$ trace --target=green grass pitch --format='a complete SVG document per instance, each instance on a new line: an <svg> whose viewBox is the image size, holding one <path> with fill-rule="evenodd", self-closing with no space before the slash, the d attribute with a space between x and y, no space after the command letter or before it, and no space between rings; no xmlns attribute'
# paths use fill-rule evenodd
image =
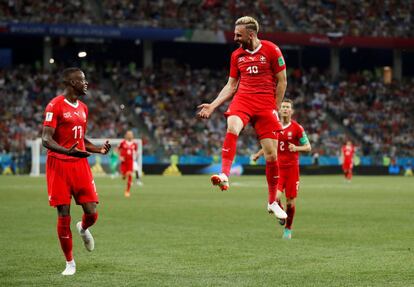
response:
<svg viewBox="0 0 414 287"><path fill-rule="evenodd" d="M56 234L56 211L48 205L44 178L16 177L1 176L0 181L0 211L1 221L0 244L0 286L394 286L414 286L414 178L394 177L355 177L351 184L346 184L340 176L303 176L291 241L281 240L282 229L266 211L267 190L264 176L251 176L233 177L230 192L219 192L209 185L209 176L189 176L175 177L145 176L143 188L134 185L131 199L123 196L124 183L119 179L97 178L96 182L100 198L98 223L91 229L95 238L96 248L91 254L84 250L74 225L81 217L81 207L72 205L72 227L77 274L67 278L60 275L65 263Z"/></svg>

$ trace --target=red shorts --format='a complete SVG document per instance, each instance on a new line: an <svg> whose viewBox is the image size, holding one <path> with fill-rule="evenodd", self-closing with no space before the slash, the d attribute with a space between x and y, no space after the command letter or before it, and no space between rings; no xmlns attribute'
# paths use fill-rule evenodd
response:
<svg viewBox="0 0 414 287"><path fill-rule="evenodd" d="M89 164L86 158L84 158L74 161L66 161L58 159L54 157L48 156L46 166L46 173L49 201L50 206L69 205L71 202L71 197L73 196L77 204L81 204L89 202L97 202L99 201L94 181Z"/></svg>
<svg viewBox="0 0 414 287"><path fill-rule="evenodd" d="M353 167L353 163L351 162L344 162L342 165L342 167L343 171L347 171L352 170Z"/></svg>
<svg viewBox="0 0 414 287"><path fill-rule="evenodd" d="M294 166L280 167L279 168L279 173L278 188L276 188L280 191L285 192L286 199L287 198L296 198L297 196L298 191L299 187L299 166L297 165L292 165Z"/></svg>
<svg viewBox="0 0 414 287"><path fill-rule="evenodd" d="M122 175L124 175L128 172L133 172L133 161L123 161L125 162L121 162L120 167L120 171Z"/></svg>
<svg viewBox="0 0 414 287"><path fill-rule="evenodd" d="M276 110L271 108L258 110L241 103L237 101L233 101L224 115L227 117L234 115L238 116L243 122L243 125L246 126L250 121L254 128L257 136L259 140L266 138L277 139L277 132L283 129L280 123L278 115Z"/></svg>

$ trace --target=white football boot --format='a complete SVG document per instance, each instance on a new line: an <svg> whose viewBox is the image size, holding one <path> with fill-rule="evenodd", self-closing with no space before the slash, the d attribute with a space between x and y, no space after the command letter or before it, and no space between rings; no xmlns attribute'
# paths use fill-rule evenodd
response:
<svg viewBox="0 0 414 287"><path fill-rule="evenodd" d="M62 275L67 276L74 275L76 272L76 265L74 260L70 261L66 261L66 266L65 270L61 273Z"/></svg>
<svg viewBox="0 0 414 287"><path fill-rule="evenodd" d="M76 225L77 230L83 241L85 246L86 250L90 251L94 250L94 239L91 233L88 229L84 230L83 230L82 226L82 222L78 222Z"/></svg>
<svg viewBox="0 0 414 287"><path fill-rule="evenodd" d="M273 213L278 219L286 219L287 217L287 215L285 211L275 202L271 203L273 204L268 204L267 206L267 210L269 213Z"/></svg>
<svg viewBox="0 0 414 287"><path fill-rule="evenodd" d="M223 173L219 173L221 174L216 174L211 176L211 181L213 185L218 186L219 186L221 191L225 191L228 190L229 186L229 184L228 177Z"/></svg>

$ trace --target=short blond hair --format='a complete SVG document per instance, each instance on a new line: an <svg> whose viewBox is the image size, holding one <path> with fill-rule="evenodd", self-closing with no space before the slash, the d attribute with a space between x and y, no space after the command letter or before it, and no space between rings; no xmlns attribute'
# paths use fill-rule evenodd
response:
<svg viewBox="0 0 414 287"><path fill-rule="evenodd" d="M250 16L244 16L236 20L235 25L245 25L246 27L246 29L248 29L257 33L259 32L259 24L257 20Z"/></svg>

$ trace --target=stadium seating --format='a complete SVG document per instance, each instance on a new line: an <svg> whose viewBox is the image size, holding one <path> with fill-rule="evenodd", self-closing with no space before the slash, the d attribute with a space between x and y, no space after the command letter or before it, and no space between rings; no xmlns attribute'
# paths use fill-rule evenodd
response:
<svg viewBox="0 0 414 287"><path fill-rule="evenodd" d="M0 5L0 20L4 21L44 23L78 23L102 25L199 29L232 31L235 19L243 15L251 15L258 19L264 32L287 31L314 33L342 32L344 35L384 37L414 37L414 21L412 16L414 12L414 6L409 0L399 1L374 1L374 3L367 1L307 1L303 0L257 1L237 1L233 0L223 1L212 0L202 1L150 1L122 0L86 1L80 0L67 3L56 1L3 1ZM290 21L284 21L287 17Z"/></svg>
<svg viewBox="0 0 414 287"><path fill-rule="evenodd" d="M414 12L414 7L411 1L359 1L355 0L351 1L317 1L295 0L281 0L284 6L294 20L298 27L298 31L309 33L316 33L341 32L345 35L360 36L389 37L414 37L413 29L414 21L412 16Z"/></svg>
<svg viewBox="0 0 414 287"><path fill-rule="evenodd" d="M177 66L172 69L144 70L113 68L107 79L112 88L103 88L101 81L105 80L104 75L99 75L91 68L85 69L89 83L90 96L85 100L90 108L88 136L114 138L123 136L123 132L137 119L141 120L153 139L152 145L143 146L145 154L153 154L159 145L163 151L162 155L167 158L172 154L213 156L220 154L225 131L224 106L214 113L210 120L204 121L196 118L196 106L203 102L211 102L226 82L227 71L220 71ZM299 70L289 70L289 83L286 97L295 100L296 112L294 118L305 127L315 151L322 155L339 155L339 149L347 137L352 136L362 144L361 154L368 155L413 156L413 143L409 140L414 136L414 131L410 123L414 122L410 107L414 106L414 100L410 96L414 91L414 81L385 85L371 73L367 72L340 76L340 80L333 82L329 80L327 75L315 69L304 72ZM40 136L43 109L46 103L56 94L58 83L54 73L42 72L26 66L20 66L13 69L0 72L0 111L1 115L0 132L0 151L17 152L25 149L25 140ZM252 128L248 127L239 140L238 155L250 155L259 148ZM129 108L134 114L124 113L120 106L121 99ZM108 91L116 91L117 95L113 95Z"/></svg>

